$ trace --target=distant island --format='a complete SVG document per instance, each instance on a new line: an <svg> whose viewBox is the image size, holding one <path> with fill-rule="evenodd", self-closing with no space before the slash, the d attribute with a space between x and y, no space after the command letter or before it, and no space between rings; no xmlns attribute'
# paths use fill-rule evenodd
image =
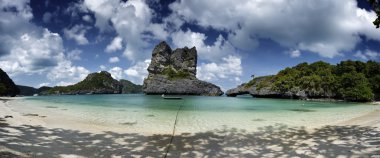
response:
<svg viewBox="0 0 380 158"><path fill-rule="evenodd" d="M31 96L40 94L40 93L48 90L52 88L53 87L43 86L39 88L30 87L30 86L17 85L17 86L20 90L20 91L19 95L24 96Z"/></svg>
<svg viewBox="0 0 380 158"><path fill-rule="evenodd" d="M197 56L197 51L195 47L190 49L186 47L184 48L179 48L173 51L167 43L164 41L158 44L154 49L152 53L152 57L151 62L148 68L149 75L145 78L143 86L143 92L146 94L159 94L192 95L215 96L219 96L223 94L220 88L214 84L199 80L196 78Z"/></svg>
<svg viewBox="0 0 380 158"><path fill-rule="evenodd" d="M278 98L311 99L335 99L358 102L366 102L380 99L380 62L370 61L365 63L360 61L349 61L343 61L336 65L332 65L323 61L315 62L310 64L306 63L301 63L296 66L282 70L278 74L271 76L266 76L254 78L248 82L238 86L237 88L231 89L226 92L226 95L232 97L243 94L249 94L255 97Z"/></svg>
<svg viewBox="0 0 380 158"><path fill-rule="evenodd" d="M14 84L14 83L5 72L0 69L0 96L9 96L13 97L17 95L25 96L40 95L59 95L94 94L121 94L138 93L142 93L142 85L137 85L127 80L122 79L119 81L113 79L110 73L105 71L102 71L98 73L94 73L90 74L82 81L73 85L65 86L60 86L50 87L44 86L37 89L37 88L27 86L19 85Z"/></svg>
<svg viewBox="0 0 380 158"><path fill-rule="evenodd" d="M110 73L106 71L102 71L98 73L92 73L90 74L82 81L73 85L65 86L57 86L50 89L46 91L41 92L42 95L63 94L69 95L78 94L110 94L141 93L141 85L136 85L131 82L127 80L122 80L118 81L113 78L112 77Z"/></svg>

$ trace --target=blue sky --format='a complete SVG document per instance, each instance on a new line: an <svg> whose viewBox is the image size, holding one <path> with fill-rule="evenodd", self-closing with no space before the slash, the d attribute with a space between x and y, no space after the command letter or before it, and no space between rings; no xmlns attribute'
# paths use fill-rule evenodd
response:
<svg viewBox="0 0 380 158"><path fill-rule="evenodd" d="M226 90L249 80L251 75L259 76L274 74L286 67L293 66L302 62L312 62L320 60L335 64L343 60L380 60L380 29L375 29L371 22L375 19L375 13L370 10L365 0L347 0L343 3L335 0L268 0L264 1L254 0L220 0L214 1L194 0L188 1L182 0L149 0L145 1L133 0L126 1L112 0L75 0L71 1L49 0L1 0L0 5L0 68L7 72L17 84L36 87L74 84L83 79L89 73L104 70L108 71L117 79L128 79L140 85L147 74L146 69L149 63L153 47L161 41L166 40L173 49L186 46L191 47L195 46L198 51L198 59L197 78L214 83Z"/></svg>

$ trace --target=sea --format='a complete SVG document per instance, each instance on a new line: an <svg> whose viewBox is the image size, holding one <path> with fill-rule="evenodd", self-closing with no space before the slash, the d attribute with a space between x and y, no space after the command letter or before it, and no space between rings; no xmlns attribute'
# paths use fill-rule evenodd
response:
<svg viewBox="0 0 380 158"><path fill-rule="evenodd" d="M332 101L315 101L280 99L256 98L249 96L228 97L224 96L215 97L203 96L181 96L182 100L170 100L164 99L160 96L139 94L109 94L105 95L76 95L44 96L26 97L22 99L15 100L12 106L24 114L37 114L48 117L61 116L62 120L73 120L82 123L102 127L109 127L109 131L116 127L124 129L128 132L132 132L152 134L171 133L174 125L177 133L186 133L205 132L213 130L226 128L247 131L254 131L261 127L281 125L311 128L326 125L337 124L368 113L376 109L376 106L366 103L356 103Z"/></svg>

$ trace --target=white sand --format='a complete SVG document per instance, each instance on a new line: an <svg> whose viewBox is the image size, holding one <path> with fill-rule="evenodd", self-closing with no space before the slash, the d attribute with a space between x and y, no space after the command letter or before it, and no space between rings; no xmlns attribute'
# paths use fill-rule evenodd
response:
<svg viewBox="0 0 380 158"><path fill-rule="evenodd" d="M330 120L323 124L311 125L305 129L301 127L289 127L281 124L259 128L254 131L230 128L210 130L206 132L183 133L178 130L169 153L169 157L269 157L289 157L294 156L302 157L306 156L317 157L348 157L357 156L361 157L374 156L380 152L380 131L375 128L380 128L380 111L378 106L371 111L358 117L335 120ZM39 111L38 116L28 116L12 107L12 101L16 98L0 98L12 100L7 102L0 101L0 119L8 115L14 117L5 119L1 121L7 125L0 125L0 157L13 154L25 157L142 157L161 157L165 154L171 135L171 129L154 131L130 129L126 126L110 126L99 124L92 124L69 115L52 113L47 107L45 111ZM374 106L380 105L377 101Z"/></svg>

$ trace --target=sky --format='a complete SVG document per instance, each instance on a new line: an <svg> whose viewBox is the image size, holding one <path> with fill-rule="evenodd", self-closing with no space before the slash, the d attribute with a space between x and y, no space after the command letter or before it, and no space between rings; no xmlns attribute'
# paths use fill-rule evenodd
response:
<svg viewBox="0 0 380 158"><path fill-rule="evenodd" d="M153 48L161 41L167 41L172 49L195 46L198 52L197 78L219 85L225 91L251 79L251 75L260 76L275 74L280 70L304 62L324 61L335 64L343 60L380 61L380 29L376 29L372 23L376 17L365 0L347 0L343 1L329 0L209 0L86 0L0 0L0 68L7 72L16 84L35 87L73 84L84 79L90 72L109 71L115 79L127 79L137 84L141 84L146 76Z"/></svg>

